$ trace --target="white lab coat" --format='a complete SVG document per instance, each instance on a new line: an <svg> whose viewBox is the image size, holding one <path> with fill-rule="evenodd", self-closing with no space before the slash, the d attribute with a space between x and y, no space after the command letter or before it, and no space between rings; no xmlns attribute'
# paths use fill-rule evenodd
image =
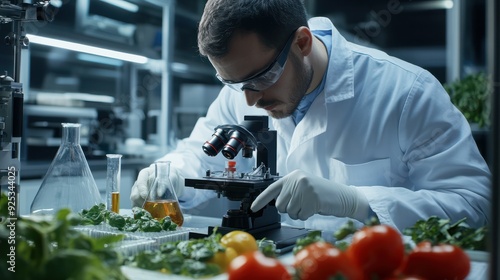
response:
<svg viewBox="0 0 500 280"><path fill-rule="evenodd" d="M456 220L465 217L471 226L481 226L488 222L490 209L490 173L471 135L470 127L464 117L451 103L449 97L437 79L425 70L378 51L347 42L327 18L315 18L310 20L311 29L332 30L332 47L324 91L317 97L300 123L296 127L291 118L270 121L270 128L278 131L278 154L277 167L280 175L285 175L296 169L301 169L319 176L358 187L367 197L371 207L382 223L390 224L402 229L414 224L419 219L425 219L432 215ZM222 124L237 124L242 122L245 115L267 115L264 110L247 106L243 93L224 87L204 118L198 120L191 135L180 142L175 151L164 157L172 162L172 168L177 168L187 177L201 177L206 169L224 170L226 160L221 154L213 158L204 154L201 148L204 141L210 139L215 127ZM332 230L346 221L337 217L316 215L305 221L294 221L283 213L283 223L314 229ZM212 192L186 188L180 199L184 208L195 207L208 198L216 195ZM248 170L255 165L255 159L245 159L238 157L237 167L239 171Z"/></svg>

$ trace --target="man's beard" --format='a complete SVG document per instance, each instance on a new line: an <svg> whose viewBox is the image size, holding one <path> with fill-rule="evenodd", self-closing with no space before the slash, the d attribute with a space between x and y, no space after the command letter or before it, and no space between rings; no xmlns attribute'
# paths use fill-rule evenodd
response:
<svg viewBox="0 0 500 280"><path fill-rule="evenodd" d="M288 101L285 105L285 108L281 111L268 111L268 114L272 117L278 119L285 118L291 115L295 111L303 97L305 96L306 92L309 87L312 80L314 71L312 68L312 66L308 68L301 62L297 56L292 53L289 58L289 62L292 63L295 76L293 81L295 81L291 87L290 86L291 90L289 94Z"/></svg>

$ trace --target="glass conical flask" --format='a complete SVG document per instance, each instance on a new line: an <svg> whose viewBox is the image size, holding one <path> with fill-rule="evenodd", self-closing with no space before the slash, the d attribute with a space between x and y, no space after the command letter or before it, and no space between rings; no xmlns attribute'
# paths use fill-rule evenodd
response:
<svg viewBox="0 0 500 280"><path fill-rule="evenodd" d="M144 203L143 208L152 214L153 217L160 220L166 216L169 216L178 226L182 225L184 220L182 212L179 205L178 199L173 186L169 178L170 166L170 161L158 161L153 164L155 164L155 179L147 198Z"/></svg>
<svg viewBox="0 0 500 280"><path fill-rule="evenodd" d="M68 208L77 213L83 209L88 209L97 204L102 203L101 197L80 144L80 124L74 123L62 123L62 139L61 144L44 178L31 206L31 214L46 214L51 215L56 213L59 209Z"/></svg>

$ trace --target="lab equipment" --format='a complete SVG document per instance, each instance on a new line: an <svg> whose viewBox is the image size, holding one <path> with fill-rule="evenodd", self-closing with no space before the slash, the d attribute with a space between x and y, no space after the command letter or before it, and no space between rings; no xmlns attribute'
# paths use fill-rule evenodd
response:
<svg viewBox="0 0 500 280"><path fill-rule="evenodd" d="M119 213L120 205L120 190L121 168L121 162L122 154L107 154L107 170L106 193L106 201L107 209L116 213Z"/></svg>
<svg viewBox="0 0 500 280"><path fill-rule="evenodd" d="M99 192L85 156L80 145L80 124L76 123L63 123L61 145L46 174L31 206L31 211L33 214L50 215L55 214L59 209L68 208L77 213L83 209L88 209L97 204L102 202Z"/></svg>
<svg viewBox="0 0 500 280"><path fill-rule="evenodd" d="M76 107L52 106L26 103L23 107L25 128L23 132L23 142L20 147L23 152L22 159L27 162L38 161L51 161L58 149L60 144L60 136L62 133L61 123L80 123L80 145L85 154L86 158L89 159L97 152L102 151L94 143L103 139L94 135L95 132L98 128L99 121L98 116L98 110L94 108L80 108ZM106 152L100 154L101 158L105 156Z"/></svg>
<svg viewBox="0 0 500 280"><path fill-rule="evenodd" d="M147 210L156 219L160 220L167 216L169 216L178 226L182 226L184 219L183 213L182 213L175 190L169 178L170 170L170 161L158 161L154 163L155 167L155 180L143 205L143 209Z"/></svg>
<svg viewBox="0 0 500 280"><path fill-rule="evenodd" d="M24 95L22 85L20 82L21 64L21 51L23 47L27 47L29 43L25 33L24 26L24 22L47 21L52 21L57 8L49 3L49 1L38 1L35 3L25 3L25 1L16 1L2 0L0 6L0 24L10 24L11 26L2 30L13 30L3 37L4 44L12 48L12 60L2 58L0 71L6 73L0 76L0 190L7 191L9 197L15 197L14 206L16 210L11 212L10 216L17 216L19 211L17 196L19 192L20 174L21 169L20 158L20 150L23 126L23 105ZM0 45L0 51L4 54L9 53ZM3 63L12 62L8 66Z"/></svg>
<svg viewBox="0 0 500 280"><path fill-rule="evenodd" d="M209 234L216 228L217 232L226 233L236 229L248 231L258 239L266 238L275 242L277 253L290 251L298 238L307 235L308 231L304 229L281 226L281 216L272 202L255 213L250 210L251 204L264 189L280 178L277 172L276 160L277 132L268 129L268 116L245 116L243 122L238 125L220 125L215 128L211 139L205 142L202 147L207 156L215 156L220 152L228 159L232 160L241 151L244 158L252 158L256 150L256 166L254 171L237 173L235 163L229 161L226 170L222 172L208 170L203 178L185 178L185 185L196 188L215 190L219 196L224 196L233 201L241 201L240 209L229 209L222 219L222 224L219 226L209 227Z"/></svg>

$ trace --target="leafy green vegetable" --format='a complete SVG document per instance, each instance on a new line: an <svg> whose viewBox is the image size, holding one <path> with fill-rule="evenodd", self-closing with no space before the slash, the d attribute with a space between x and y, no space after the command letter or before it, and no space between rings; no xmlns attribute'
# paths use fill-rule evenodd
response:
<svg viewBox="0 0 500 280"><path fill-rule="evenodd" d="M129 232L134 232L138 231L145 232L150 232L173 231L177 229L177 225L168 216L159 221L153 218L151 214L147 210L137 207L132 208L133 217L126 217L106 209L105 205L101 203L92 207L89 209L85 209L80 212L80 225L98 225L104 222L117 229Z"/></svg>
<svg viewBox="0 0 500 280"><path fill-rule="evenodd" d="M176 246L176 249L185 257L189 259L202 260L207 260L214 256L215 252L224 251L224 247L220 243L221 235L215 232L214 233L204 238L195 239L191 239L183 241L179 241ZM168 245L163 244L162 247L167 246L169 249ZM199 252L201 249L202 253Z"/></svg>
<svg viewBox="0 0 500 280"><path fill-rule="evenodd" d="M153 218L151 214L146 210L142 208L136 207L134 207L132 208L132 212L135 220L136 218L137 220L142 219L149 220Z"/></svg>
<svg viewBox="0 0 500 280"><path fill-rule="evenodd" d="M120 254L110 248L109 245L122 239L122 235L109 236L101 238L92 238L76 230L72 226L80 222L80 216L67 209L62 209L56 213L52 219L37 220L20 217L15 220L0 224L0 244L15 247L15 265L7 267L11 258L6 254L0 254L0 279L64 279L87 280L114 279L121 280L126 278L121 272L120 267L123 263L123 259ZM15 224L15 243L9 238L12 228L8 228L8 223ZM2 196L0 201L6 198ZM15 272L7 269L12 268Z"/></svg>
<svg viewBox="0 0 500 280"><path fill-rule="evenodd" d="M346 237L355 233L358 229L352 220L348 220L345 224L341 226L338 230L334 232L334 236L336 240L342 240L346 238Z"/></svg>
<svg viewBox="0 0 500 280"><path fill-rule="evenodd" d="M305 247L313 243L321 241L326 241L322 238L321 233L321 231L311 231L304 237L298 238L294 247L292 251L294 255L296 254Z"/></svg>
<svg viewBox="0 0 500 280"><path fill-rule="evenodd" d="M349 236L353 235L358 229L355 225L353 220L349 220L332 234L333 235L337 242L345 239ZM366 220L364 224L366 226L370 226L379 225L380 223L377 216L373 216Z"/></svg>
<svg viewBox="0 0 500 280"><path fill-rule="evenodd" d="M152 270L161 270L167 267L168 267L168 261L171 261L163 257L159 251L143 251L133 257L134 265L143 269Z"/></svg>
<svg viewBox="0 0 500 280"><path fill-rule="evenodd" d="M101 203L102 204L96 205L87 210L85 209L84 208L81 212L82 219L81 224L84 225L98 225L105 221L105 219L107 211L105 205Z"/></svg>
<svg viewBox="0 0 500 280"><path fill-rule="evenodd" d="M131 232L135 232L139 230L140 224L138 223L131 222L127 222L125 226L123 228L124 231Z"/></svg>
<svg viewBox="0 0 500 280"><path fill-rule="evenodd" d="M181 275L189 276L194 278L198 278L216 275L221 273L219 266L215 264L198 261L192 259L188 259L182 264L181 269Z"/></svg>
<svg viewBox="0 0 500 280"><path fill-rule="evenodd" d="M151 219L153 220L143 221L140 224L140 229L145 232L158 232L162 231L162 225L157 220Z"/></svg>
<svg viewBox="0 0 500 280"><path fill-rule="evenodd" d="M135 266L144 269L153 270L196 278L214 276L221 273L219 266L208 261L218 252L226 250L220 243L221 235L215 232L205 238L184 240L184 241L167 242L161 245L160 249L152 251L145 251L141 252L127 260L127 265Z"/></svg>
<svg viewBox="0 0 500 280"><path fill-rule="evenodd" d="M121 230L125 227L126 223L126 221L125 217L113 212L110 212L107 218L108 220L108 224L113 227L115 227Z"/></svg>
<svg viewBox="0 0 500 280"><path fill-rule="evenodd" d="M267 239L264 238L264 239L257 240L259 250L266 256L271 258L275 258L276 256L276 246L274 242L274 241Z"/></svg>
<svg viewBox="0 0 500 280"><path fill-rule="evenodd" d="M162 229L166 231L173 231L177 228L177 224L174 223L169 216L165 216L160 222L162 226Z"/></svg>
<svg viewBox="0 0 500 280"><path fill-rule="evenodd" d="M491 91L490 81L485 73L478 73L469 75L460 80L447 84L442 85L449 94L452 102L464 115L469 122L476 123L481 127L489 125L490 115L490 107L489 107Z"/></svg>
<svg viewBox="0 0 500 280"><path fill-rule="evenodd" d="M472 228L465 222L466 218L461 219L453 224L449 219L441 219L435 216L433 216L425 220L419 220L413 226L408 228L403 231L403 234L410 236L413 241L417 243L424 241L429 241L434 245L441 243L451 244L456 245L464 249L477 250L486 250L486 241L487 227L481 227L476 229Z"/></svg>

